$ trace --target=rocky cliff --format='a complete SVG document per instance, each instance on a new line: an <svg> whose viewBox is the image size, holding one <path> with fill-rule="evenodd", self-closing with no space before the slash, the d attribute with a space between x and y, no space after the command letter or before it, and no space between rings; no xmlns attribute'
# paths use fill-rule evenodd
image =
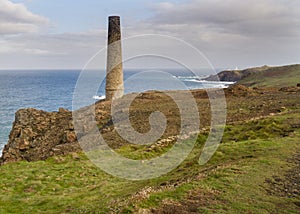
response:
<svg viewBox="0 0 300 214"><path fill-rule="evenodd" d="M111 101L102 101L90 106L86 107L76 111L77 120L84 125L75 131L72 116L72 112L61 108L58 112L49 112L33 109L22 109L16 112L15 116L15 120L10 134L8 143L3 150L2 156L0 159L0 165L23 160L32 161L44 160L52 156L61 155L65 155L76 152L82 151L77 138L85 137L87 133L91 132L90 122L95 119L99 130L106 143L112 148L118 148L123 145L128 144L118 133L114 127L110 114ZM146 92L137 96L130 108L130 120L131 124L138 132L145 133L150 130L149 119L149 115L157 110L162 112L166 115L168 126L160 140L166 139L178 135L180 127L180 122L179 111L176 104L172 101L170 97L159 92ZM208 100L205 91L199 91L197 94L198 99L202 98L206 100L201 102L203 108L208 106ZM202 123L208 125L208 123L210 114L204 111L202 117L206 121ZM183 100L186 98L185 93L178 91L173 92ZM125 99L132 100L132 96L136 96L136 94L129 94L120 99ZM93 115L89 112L90 107L94 110ZM125 112L122 108L119 112ZM124 119L121 118L119 122Z"/></svg>
<svg viewBox="0 0 300 214"><path fill-rule="evenodd" d="M14 162L22 160L32 161L43 160L55 155L64 155L73 152L77 152L81 150L76 138L72 121L72 115L70 111L61 108L58 112L49 112L33 109L22 109L16 112L15 119L9 138L8 144L4 147L2 156L0 160L0 165L5 163Z"/></svg>
<svg viewBox="0 0 300 214"><path fill-rule="evenodd" d="M52 156L69 154L82 151L77 138L85 137L90 130L89 123L92 120L96 120L99 131L107 144L113 149L118 148L128 143L117 132L111 119L110 112L111 101L101 101L91 106L78 110L78 120L83 122L83 126L75 133L72 117L72 112L61 108L58 112L49 112L33 109L22 109L16 112L15 119L9 138L8 144L4 148L2 156L0 159L0 165L23 160L30 161L44 160ZM280 112L287 108L296 108L291 102L282 107L282 100L297 100L300 92L300 87L286 87L279 89L254 89L239 85L234 85L225 90L227 105L227 122L232 123L238 121L246 121L252 118L256 118ZM149 117L152 112L159 111L163 113L167 120L167 126L164 133L157 142L164 142L165 139L174 139L180 132L181 125L180 114L178 107L170 97L160 92L145 92L137 96L134 94L125 95L122 99L134 100L130 106L130 124L135 130L141 133L146 133L150 131ZM210 102L205 90L194 90L192 93L197 103L200 116L200 130L209 130L211 113L210 110ZM186 101L186 94L182 91L169 91L179 100ZM91 114L87 110L91 108L95 112ZM186 112L190 111L189 106L186 106ZM119 112L125 112L122 106ZM123 121L121 116L118 121ZM128 127L123 126L124 129Z"/></svg>

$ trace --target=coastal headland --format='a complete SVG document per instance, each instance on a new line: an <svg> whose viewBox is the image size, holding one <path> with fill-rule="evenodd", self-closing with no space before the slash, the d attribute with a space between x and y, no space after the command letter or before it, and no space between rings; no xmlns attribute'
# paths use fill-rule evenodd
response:
<svg viewBox="0 0 300 214"><path fill-rule="evenodd" d="M186 213L244 212L295 213L300 209L299 145L300 135L300 65L279 67L264 67L239 71L224 71L219 74L220 80L238 82L224 90L227 104L227 123L221 145L211 160L205 166L199 166L197 161L210 128L210 103L206 90L193 90L192 93L198 106L200 117L200 133L194 150L182 164L170 173L156 179L135 182L113 177L96 168L82 152L77 139L84 136L88 128L75 132L71 112L63 108L56 112L49 112L33 109L22 109L17 112L8 143L5 147L0 162L1 181L0 186L0 212L9 213L35 212L46 213ZM167 128L161 138L150 145L132 145L120 137L114 128L110 112L111 101L100 101L91 106L80 109L84 118L89 118L84 113L86 108L94 108L97 127L111 148L121 155L138 160L156 157L168 151L178 136L180 128L180 113L178 108L169 96L159 91L150 91L139 94L129 94L120 99L129 99L136 96L130 107L130 119L132 127L141 134L149 131L149 115L156 110L162 112L167 120ZM183 91L170 91L180 97Z"/></svg>

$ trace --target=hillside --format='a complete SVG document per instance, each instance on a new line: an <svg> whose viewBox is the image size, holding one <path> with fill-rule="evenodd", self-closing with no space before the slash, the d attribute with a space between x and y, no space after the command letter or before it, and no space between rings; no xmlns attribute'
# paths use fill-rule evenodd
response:
<svg viewBox="0 0 300 214"><path fill-rule="evenodd" d="M74 146L73 128L69 121L71 113L62 109L56 113L48 113L31 109L18 111L10 141L5 150L4 165L0 167L0 213L158 213L298 213L300 208L300 159L299 155L300 149L300 104L299 100L300 90L288 90L249 88L239 85L235 85L225 90L228 111L227 124L221 145L211 160L204 166L198 165L198 159L207 136L209 123L209 101L205 91L199 90L192 91L201 114L201 133L198 137L196 145L189 157L178 167L162 177L143 181L130 181L109 175L95 166L91 162L83 153L71 151L68 155L59 151L68 151L67 146ZM179 125L177 116L178 110L168 97L159 92L146 92L136 98L131 108L131 121L134 127L141 132L145 132L149 127L147 115L156 109L164 112L169 122L165 137L177 134ZM113 128L107 114L109 101L95 103L98 126L116 152L129 158L138 160L156 157L168 151L172 146L172 142L164 141L142 146L121 143ZM55 151L46 158L43 152L48 152L48 147L39 148L38 141L43 140L52 144L49 140L52 135L59 141L54 145ZM39 154L44 161L27 162L29 154ZM59 121L60 127L56 129L53 125ZM16 161L13 157L18 157L19 162L9 163ZM50 119L44 123L44 117ZM128 95L123 99L131 99Z"/></svg>
<svg viewBox="0 0 300 214"><path fill-rule="evenodd" d="M276 67L271 67L265 66L254 68L250 68L248 69L235 71L231 70L227 71L223 71L218 74L219 81L231 81L236 82L243 85L253 87L281 87L296 86L300 81L300 64L295 64L297 65L292 65ZM217 80L217 75L211 76L204 80Z"/></svg>
<svg viewBox="0 0 300 214"><path fill-rule="evenodd" d="M238 83L246 86L257 87L282 87L295 86L300 83L300 65L289 65L291 66L275 67L271 67L263 71L259 71L252 74L240 80Z"/></svg>

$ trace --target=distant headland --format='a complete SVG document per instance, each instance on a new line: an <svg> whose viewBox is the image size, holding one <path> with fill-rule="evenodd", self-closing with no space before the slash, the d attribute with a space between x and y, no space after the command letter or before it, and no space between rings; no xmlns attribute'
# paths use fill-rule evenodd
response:
<svg viewBox="0 0 300 214"><path fill-rule="evenodd" d="M225 70L221 72L216 75L212 75L204 80L211 81L226 81L237 82L242 85L254 87L268 87L266 86L273 87L294 86L300 82L300 64L295 64L293 65L279 66L273 67L275 66L269 66L265 65L261 67L257 67L240 70Z"/></svg>

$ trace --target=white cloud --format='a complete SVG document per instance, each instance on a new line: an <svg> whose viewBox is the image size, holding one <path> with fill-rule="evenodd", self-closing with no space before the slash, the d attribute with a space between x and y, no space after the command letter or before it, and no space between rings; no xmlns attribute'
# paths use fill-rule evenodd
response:
<svg viewBox="0 0 300 214"><path fill-rule="evenodd" d="M8 0L0 0L0 35L7 35L23 33L31 33L38 32L40 28L44 26L49 24L49 20L46 18L31 12L22 4L18 3L14 3Z"/></svg>

